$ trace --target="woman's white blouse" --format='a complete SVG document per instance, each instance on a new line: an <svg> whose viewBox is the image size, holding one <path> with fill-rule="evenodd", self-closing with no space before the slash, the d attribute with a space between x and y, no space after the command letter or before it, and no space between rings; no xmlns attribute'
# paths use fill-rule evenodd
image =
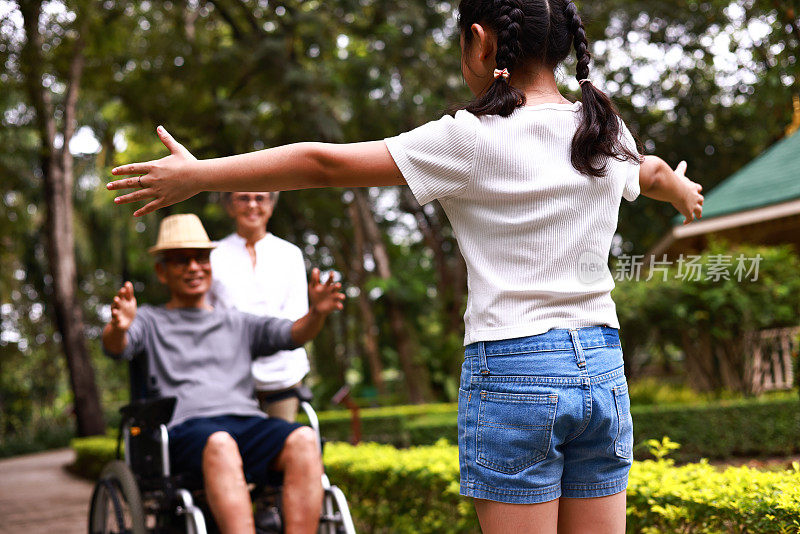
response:
<svg viewBox="0 0 800 534"><path fill-rule="evenodd" d="M266 315L296 320L308 312L308 291L305 266L300 248L269 233L255 244L256 260L255 268L245 245L245 239L234 233L219 241L211 256L213 282L209 297L210 304L216 307L231 308L261 316ZM282 351L270 356L258 357L251 366L257 389L270 391L288 388L299 382L309 372L309 362L304 348L291 351Z"/></svg>

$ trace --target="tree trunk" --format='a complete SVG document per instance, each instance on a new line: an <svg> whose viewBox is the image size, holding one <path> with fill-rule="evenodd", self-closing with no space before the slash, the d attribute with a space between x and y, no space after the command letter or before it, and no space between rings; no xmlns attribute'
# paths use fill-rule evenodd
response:
<svg viewBox="0 0 800 534"><path fill-rule="evenodd" d="M363 226L360 219L358 208L355 202L351 202L347 207L354 233L355 251L352 255L351 270L355 275L355 281L359 289L358 303L362 324L361 328L363 349L367 359L372 382L380 394L386 394L386 389L382 374L383 368L380 356L378 337L378 329L365 285L366 279L366 273L363 262L365 251L365 240Z"/></svg>
<svg viewBox="0 0 800 534"><path fill-rule="evenodd" d="M417 224L425 239L426 245L432 250L436 267L438 292L447 318L446 328L448 332L462 333L463 315L463 308L466 286L466 266L462 256L455 242L452 250L445 250L447 240L444 235L441 221L445 217L441 209L434 205L435 214L429 215L418 203L408 187L402 187L401 192L403 200L403 207L415 216Z"/></svg>
<svg viewBox="0 0 800 534"><path fill-rule="evenodd" d="M720 383L714 371L714 357L711 343L710 336L702 327L697 331L695 337L685 330L682 334L682 343L686 359L686 366L687 374L691 384L698 390L703 391L710 391L718 388Z"/></svg>
<svg viewBox="0 0 800 534"><path fill-rule="evenodd" d="M84 325L81 307L77 297L77 278L74 247L72 193L73 175L73 161L68 147L75 130L75 112L78 90L84 62L82 32L78 37L70 66L69 83L64 105L63 143L59 150L55 146L56 126L51 94L42 84L42 39L38 29L41 1L26 1L20 3L27 41L25 46L26 82L30 98L35 108L41 143L41 160L46 208L46 236L50 274L53 280L53 302L57 326L62 338L62 346L67 362L74 399L78 436L101 434L105 433L105 423L96 386L94 373L84 338Z"/></svg>
<svg viewBox="0 0 800 534"><path fill-rule="evenodd" d="M717 358L720 368L720 375L722 383L725 388L745 394L749 393L744 381L744 368L742 364L744 359L744 352L745 348L743 339L738 338L733 340L718 341L715 345L717 346Z"/></svg>
<svg viewBox="0 0 800 534"><path fill-rule="evenodd" d="M388 293L384 296L390 324L396 344L399 357L410 402L415 403L422 403L430 398L430 381L429 374L426 368L415 360L416 348L411 333L407 327L403 314L402 305L394 295ZM377 224L375 220L367 198L362 189L353 189L354 201L361 215L365 236L371 248L379 276L385 280L390 280L392 276L388 255Z"/></svg>

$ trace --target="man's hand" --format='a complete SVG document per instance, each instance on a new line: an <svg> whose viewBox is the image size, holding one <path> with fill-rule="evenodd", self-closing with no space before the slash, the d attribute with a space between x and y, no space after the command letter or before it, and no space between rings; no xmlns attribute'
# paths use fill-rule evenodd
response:
<svg viewBox="0 0 800 534"><path fill-rule="evenodd" d="M114 298L111 307L111 319L109 323L113 328L127 331L135 317L137 310L137 303L134 294L133 286L130 282L126 282Z"/></svg>
<svg viewBox="0 0 800 534"><path fill-rule="evenodd" d="M129 282L126 282L114 298L111 307L111 319L104 328L102 335L102 341L105 348L113 354L122 354L128 343L127 336L127 332L136 316L137 308L137 304L134 295L133 285Z"/></svg>
<svg viewBox="0 0 800 534"><path fill-rule="evenodd" d="M320 331L328 315L334 311L343 309L343 302L345 295L340 292L341 284L333 282L333 274L329 275L325 283L320 282L320 270L316 268L312 270L309 292L311 304L309 312L293 323L291 331L293 339L299 346L315 338Z"/></svg>
<svg viewBox="0 0 800 534"><path fill-rule="evenodd" d="M319 269L313 268L311 275L311 280L309 284L309 294L312 310L317 313L326 316L334 311L343 309L343 302L346 296L338 290L342 288L341 283L333 281L333 273L330 273L325 283L322 283L320 279L321 275Z"/></svg>
<svg viewBox="0 0 800 534"><path fill-rule="evenodd" d="M702 190L702 186L692 181L684 175L688 165L685 161L681 161L673 172L680 181L682 187L680 198L671 204L685 217L684 225L702 216L704 197L700 193Z"/></svg>

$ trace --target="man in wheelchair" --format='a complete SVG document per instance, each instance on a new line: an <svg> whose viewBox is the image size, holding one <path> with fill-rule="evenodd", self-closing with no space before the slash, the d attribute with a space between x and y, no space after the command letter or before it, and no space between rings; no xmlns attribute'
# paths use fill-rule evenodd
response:
<svg viewBox="0 0 800 534"><path fill-rule="evenodd" d="M132 284L127 281L113 300L111 321L103 328L103 350L111 357L125 359L146 358L147 386L159 396L177 398L173 415L168 424L170 461L174 471L201 474L208 505L222 533L255 532L248 483L264 484L272 471L282 472L284 524L287 533L316 531L323 496L321 459L316 433L310 428L263 415L255 399L250 367L252 357L296 348L316 337L329 313L342 308L343 295L337 282L321 283L318 269L314 269L309 286L311 305L309 313L296 321L251 315L231 309L215 310L205 302L212 278L209 256L212 245L198 217L189 214L168 216L161 222L157 244L148 251L157 258L155 267L159 280L169 288L170 300L163 306L137 306Z"/></svg>

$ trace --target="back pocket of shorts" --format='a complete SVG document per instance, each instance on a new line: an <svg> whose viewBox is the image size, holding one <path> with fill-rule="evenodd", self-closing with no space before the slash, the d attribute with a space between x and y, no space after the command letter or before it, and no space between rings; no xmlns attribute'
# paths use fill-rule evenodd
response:
<svg viewBox="0 0 800 534"><path fill-rule="evenodd" d="M630 401L627 384L624 384L613 388L614 399L618 423L617 435L614 441L615 452L617 456L628 459L632 457L633 435L633 426L632 417L630 411Z"/></svg>
<svg viewBox="0 0 800 534"><path fill-rule="evenodd" d="M556 394L518 394L481 391L478 418L477 441L477 464L501 472L511 474L516 473L546 458L549 451L558 398Z"/></svg>

